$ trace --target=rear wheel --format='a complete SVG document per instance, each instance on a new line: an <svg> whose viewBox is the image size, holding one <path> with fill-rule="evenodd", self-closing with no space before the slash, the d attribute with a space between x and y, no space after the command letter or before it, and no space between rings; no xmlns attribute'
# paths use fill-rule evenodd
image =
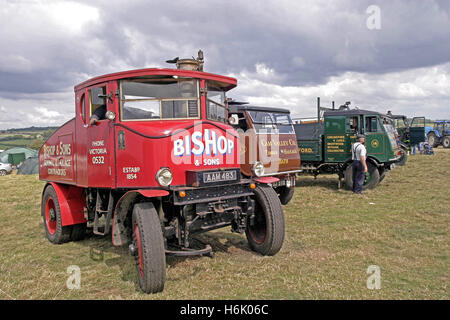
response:
<svg viewBox="0 0 450 320"><path fill-rule="evenodd" d="M443 138L442 144L444 148L450 148L450 137L448 136L447 136Z"/></svg>
<svg viewBox="0 0 450 320"><path fill-rule="evenodd" d="M146 293L154 293L161 292L164 288L166 273L166 263L164 242L159 218L155 209L152 203L139 203L134 206L132 215L133 237L133 246L137 249L135 257L139 284L141 289Z"/></svg>
<svg viewBox="0 0 450 320"><path fill-rule="evenodd" d="M365 175L365 179L363 185L363 190L372 189L374 188L379 184L380 180L380 173L378 169L375 165L370 162L367 162L368 171ZM344 173L345 183L348 189L352 189L353 187L353 179L352 164L351 164L349 165L348 165Z"/></svg>
<svg viewBox="0 0 450 320"><path fill-rule="evenodd" d="M278 191L280 201L282 205L287 205L291 200L294 194L295 188L293 187L289 187L282 186L284 187L279 187L277 191Z"/></svg>
<svg viewBox="0 0 450 320"><path fill-rule="evenodd" d="M433 132L429 132L427 136L428 140L428 143L434 148L435 148L439 145L439 141L435 133Z"/></svg>
<svg viewBox="0 0 450 320"><path fill-rule="evenodd" d="M0 171L0 176L5 176L7 173L7 171L3 169L1 170Z"/></svg>
<svg viewBox="0 0 450 320"><path fill-rule="evenodd" d="M284 242L285 228L285 224L283 210L279 199L273 188L267 185L258 185L254 191L255 209L255 215L253 223L248 220L246 231L246 235L251 249L263 255L275 255L281 248Z"/></svg>
<svg viewBox="0 0 450 320"><path fill-rule="evenodd" d="M55 244L59 244L70 241L73 226L62 226L61 212L56 192L52 185L48 185L45 189L42 200L41 207L41 212L43 217L44 225L46 231L46 235L49 241Z"/></svg>

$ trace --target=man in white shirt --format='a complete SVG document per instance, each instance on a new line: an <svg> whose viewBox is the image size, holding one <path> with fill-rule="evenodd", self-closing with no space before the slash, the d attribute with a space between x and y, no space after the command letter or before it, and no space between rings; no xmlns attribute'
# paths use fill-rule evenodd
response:
<svg viewBox="0 0 450 320"><path fill-rule="evenodd" d="M353 163L352 161L353 185L353 192L356 194L362 194L362 189L364 181L365 174L368 170L366 162L366 157L367 153L365 145L365 135L357 135L357 140L352 146L352 157Z"/></svg>

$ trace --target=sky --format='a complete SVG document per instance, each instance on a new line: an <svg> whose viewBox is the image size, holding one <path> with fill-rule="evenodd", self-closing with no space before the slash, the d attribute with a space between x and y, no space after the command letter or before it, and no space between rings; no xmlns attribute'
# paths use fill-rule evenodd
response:
<svg viewBox="0 0 450 320"><path fill-rule="evenodd" d="M333 100L339 105L351 100L352 106L384 113L388 110L411 117L422 116L433 119L450 119L450 0L305 0L223 1L95 0L83 1L21 0L0 0L0 129L34 126L59 126L74 116L74 86L92 77L113 72L150 67L170 67L164 61L175 57L188 58L196 55L200 48L205 54L205 71L235 77L239 85L227 94L229 98L264 106L288 108L294 117L314 117L317 97L321 97L322 106L330 106Z"/></svg>

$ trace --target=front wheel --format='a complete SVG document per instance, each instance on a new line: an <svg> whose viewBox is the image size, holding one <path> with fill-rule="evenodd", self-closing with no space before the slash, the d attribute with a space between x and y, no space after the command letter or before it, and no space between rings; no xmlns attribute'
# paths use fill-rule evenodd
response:
<svg viewBox="0 0 450 320"><path fill-rule="evenodd" d="M133 246L137 249L135 257L139 284L141 289L146 293L155 293L163 291L165 282L166 272L165 247L159 218L157 212L152 203L135 203L132 214L133 238Z"/></svg>
<svg viewBox="0 0 450 320"><path fill-rule="evenodd" d="M367 162L368 171L365 175L365 179L363 185L363 190L372 189L376 187L379 184L380 180L380 173L378 169L375 165L370 162ZM345 183L348 189L352 189L353 185L353 179L352 164L351 164L349 165L348 165L344 173Z"/></svg>
<svg viewBox="0 0 450 320"><path fill-rule="evenodd" d="M255 209L253 221L247 221L246 234L249 245L252 250L261 254L271 256L276 254L281 248L284 242L285 230L285 223L283 211L279 198L273 188L267 185L258 185L254 190Z"/></svg>
<svg viewBox="0 0 450 320"><path fill-rule="evenodd" d="M0 171L0 176L5 176L7 173L7 171L3 169L1 170Z"/></svg>

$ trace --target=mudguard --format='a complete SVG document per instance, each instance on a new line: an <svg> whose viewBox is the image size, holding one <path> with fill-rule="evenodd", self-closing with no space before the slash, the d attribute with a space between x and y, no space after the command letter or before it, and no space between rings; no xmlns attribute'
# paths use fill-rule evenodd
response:
<svg viewBox="0 0 450 320"><path fill-rule="evenodd" d="M165 196L169 195L169 192L165 190L133 190L124 194L118 201L115 208L113 221L112 226L112 242L114 246L120 246L124 245L128 243L128 237L125 226L123 224L129 211L131 204L139 194L147 198L152 198Z"/></svg>
<svg viewBox="0 0 450 320"><path fill-rule="evenodd" d="M44 191L48 184L54 188L56 192L61 213L61 222L62 226L66 226L84 223L88 221L84 217L84 208L86 205L86 198L83 191L83 188L69 185L65 184L61 184L54 182L49 182L44 189Z"/></svg>
<svg viewBox="0 0 450 320"><path fill-rule="evenodd" d="M281 180L275 177L261 177L259 178L254 179L254 181L263 184L267 184L274 183L279 181Z"/></svg>

